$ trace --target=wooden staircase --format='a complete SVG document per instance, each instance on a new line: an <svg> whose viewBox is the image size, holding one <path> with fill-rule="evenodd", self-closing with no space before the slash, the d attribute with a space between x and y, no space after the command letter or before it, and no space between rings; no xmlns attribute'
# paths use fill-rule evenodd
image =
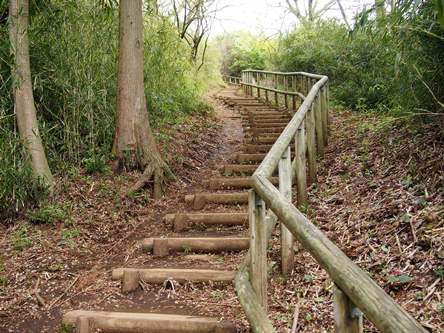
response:
<svg viewBox="0 0 444 333"><path fill-rule="evenodd" d="M261 103L255 98L238 96L236 88L227 88L218 96L227 105L238 111L245 135L243 149L228 163L219 168L220 176L204 181L205 191L188 194L184 199L190 211L164 215L164 223L173 223L174 233L182 233L182 236L149 238L141 239L141 244L144 251L152 253L156 257L165 257L186 251L204 253L231 252L249 249L247 205L250 185L249 177L264 157L291 117L291 115ZM141 332L148 333L177 332L236 332L236 327L230 322L220 321L216 318L164 314L84 311L72 311L65 314L63 323L74 327L76 333L92 333L97 329L107 332ZM163 284L166 280L200 282L232 283L236 272L232 270L177 268L166 267L148 268L120 267L112 270L112 279L121 281L122 292L127 293L138 289L141 283ZM187 232L197 227L202 228L218 226L222 228L241 227L237 235L214 237L187 237ZM270 181L277 184L279 179L272 177Z"/></svg>

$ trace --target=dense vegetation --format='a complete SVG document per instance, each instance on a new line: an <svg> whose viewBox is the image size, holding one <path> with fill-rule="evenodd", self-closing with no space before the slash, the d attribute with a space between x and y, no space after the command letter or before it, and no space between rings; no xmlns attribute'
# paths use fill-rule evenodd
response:
<svg viewBox="0 0 444 333"><path fill-rule="evenodd" d="M32 0L29 32L31 65L35 100L41 132L51 169L56 173L78 166L83 166L91 172L103 169L110 158L115 125L118 37L118 11L116 7L103 7L96 1L79 1L61 0L48 2ZM208 111L208 106L201 101L201 93L216 71L214 62L208 62L196 76L196 67L190 59L188 47L178 36L175 27L170 19L157 13L146 11L144 28L145 88L152 127L159 129L164 122L177 123L193 111ZM10 46L8 42L8 25L5 19L0 28L0 128L0 214L11 214L27 203L37 202L43 195L38 180L33 179L15 124L12 90ZM2 2L0 17L7 17L7 2Z"/></svg>
<svg viewBox="0 0 444 333"><path fill-rule="evenodd" d="M257 64L256 58L264 59L266 68L282 71L305 71L326 74L331 78L334 95L337 103L360 110L374 109L396 113L419 114L441 112L443 108L444 88L441 83L444 78L444 70L439 60L444 57L444 30L438 19L440 1L397 1L397 6L382 18L376 20L374 8L365 10L357 16L353 30L349 31L345 25L335 20L315 20L301 24L291 32L274 40L273 51L270 55L260 47L242 52L237 48L227 56L233 59L227 67L236 69L232 74Z"/></svg>

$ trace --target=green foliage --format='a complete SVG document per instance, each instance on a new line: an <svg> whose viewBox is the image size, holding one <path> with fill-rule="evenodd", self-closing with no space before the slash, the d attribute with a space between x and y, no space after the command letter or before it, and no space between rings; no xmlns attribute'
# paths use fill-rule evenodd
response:
<svg viewBox="0 0 444 333"><path fill-rule="evenodd" d="M444 55L444 28L436 22L442 20L442 1L438 0L434 3L423 1L402 0L397 3L395 9L384 18L383 24L374 20L372 11L366 10L357 17L354 31L348 32L345 26L335 21L321 21L308 25L301 26L280 39L279 48L273 57L275 68L282 71L306 71L328 75L332 82L333 96L336 102L360 111L374 109L380 112L407 113L439 112L443 111L444 88L441 83L444 78L444 70L439 61Z"/></svg>
<svg viewBox="0 0 444 333"><path fill-rule="evenodd" d="M103 173L107 168L107 164L105 159L103 155L91 155L93 156L83 159L83 165L85 169L85 171L89 174L99 173Z"/></svg>
<svg viewBox="0 0 444 333"><path fill-rule="evenodd" d="M408 275L404 274L402 275L397 275L389 276L388 281L393 284L397 284L400 285L405 284L411 281L412 281L412 277Z"/></svg>
<svg viewBox="0 0 444 333"><path fill-rule="evenodd" d="M54 222L67 220L69 217L66 207L62 206L58 204L49 204L32 211L27 214L29 219L31 223L38 224L53 224Z"/></svg>
<svg viewBox="0 0 444 333"><path fill-rule="evenodd" d="M21 251L28 247L32 246L32 241L29 239L28 234L28 226L24 223L20 228L13 233L12 238L12 242L15 250Z"/></svg>
<svg viewBox="0 0 444 333"><path fill-rule="evenodd" d="M103 8L98 1L81 0L77 1L68 0L46 1L31 1L29 31L31 66L34 95L41 135L52 171L56 174L73 166L83 166L88 174L107 170L106 162L110 159L115 126L118 42L118 3L113 0L106 1ZM151 125L155 131L164 123L181 123L186 115L196 111L207 112L211 109L200 98L202 90L215 74L216 63L202 66L203 75L196 75L196 68L190 61L188 46L179 37L169 18L145 12L144 35L144 63L145 89ZM0 33L0 58L0 214L9 216L27 206L32 206L44 197L40 183L34 180L21 144L15 130L11 76L11 60L7 24L0 24ZM4 14L7 7L2 5L0 12Z"/></svg>
<svg viewBox="0 0 444 333"><path fill-rule="evenodd" d="M78 229L74 228L72 229L64 229L62 232L62 239L67 243L70 248L74 248L76 244L75 241L75 239L79 237L81 234L81 233Z"/></svg>
<svg viewBox="0 0 444 333"><path fill-rule="evenodd" d="M219 52L223 55L222 64L222 72L229 75L236 76L240 76L242 71L246 69L265 69L268 65L271 51L274 46L274 40L268 40L263 36L255 36L248 33L238 32L221 36L216 39L219 48Z"/></svg>
<svg viewBox="0 0 444 333"><path fill-rule="evenodd" d="M23 147L20 141L16 137L13 132L9 132L0 126L0 218L6 221L21 210L27 207L32 207L47 196L47 189L44 182L34 178L27 156L23 152ZM0 111L0 118L2 116Z"/></svg>

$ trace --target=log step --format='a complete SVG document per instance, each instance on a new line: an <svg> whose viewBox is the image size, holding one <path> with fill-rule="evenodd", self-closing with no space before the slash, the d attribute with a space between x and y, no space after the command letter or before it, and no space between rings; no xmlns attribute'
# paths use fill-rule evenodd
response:
<svg viewBox="0 0 444 333"><path fill-rule="evenodd" d="M255 144L274 144L276 140L276 138L270 137L260 137L256 138L252 138L248 141L246 142L251 142Z"/></svg>
<svg viewBox="0 0 444 333"><path fill-rule="evenodd" d="M246 153L244 154L238 154L236 158L237 162L242 163L260 162L264 159L266 155L265 153L261 153L251 154Z"/></svg>
<svg viewBox="0 0 444 333"><path fill-rule="evenodd" d="M285 126L281 127L277 127L261 128L254 128L256 127L250 128L245 130L245 132L256 136L272 134L278 134L282 133L285 128Z"/></svg>
<svg viewBox="0 0 444 333"><path fill-rule="evenodd" d="M245 115L241 114L241 115L243 122L247 121L251 122L251 121L255 122L259 121L268 121L273 120L278 122L281 121L290 121L291 117L290 116L274 114L254 115Z"/></svg>
<svg viewBox="0 0 444 333"><path fill-rule="evenodd" d="M168 314L142 313L109 312L97 311L86 311L79 310L67 312L63 317L63 324L69 326L74 327L76 333L91 333L97 330L108 332L131 333L137 332L142 333L175 333L179 332L186 333L236 333L236 327L230 322L224 321L220 321L216 318Z"/></svg>
<svg viewBox="0 0 444 333"><path fill-rule="evenodd" d="M260 166L257 164L251 164L247 165L243 164L231 164L227 165L224 165L220 170L220 172L224 175L229 176L235 174L246 174L250 175Z"/></svg>
<svg viewBox="0 0 444 333"><path fill-rule="evenodd" d="M270 144L246 144L243 150L247 153L254 153L252 154L259 153L266 153L271 149L272 145ZM291 145L291 151L293 154L295 149L294 145Z"/></svg>
<svg viewBox="0 0 444 333"><path fill-rule="evenodd" d="M185 251L214 252L233 251L239 251L248 249L249 245L249 238L221 237L214 237L196 238L147 238L142 241L142 248L147 251L152 251L155 256L164 257L169 255L170 251L176 251L174 252Z"/></svg>
<svg viewBox="0 0 444 333"><path fill-rule="evenodd" d="M192 213L188 214L169 214L164 217L164 221L171 222L174 224L174 231L179 232L187 229L194 224L199 224L208 226L221 225L227 225L231 226L236 225L246 225L248 222L248 214L244 213Z"/></svg>
<svg viewBox="0 0 444 333"><path fill-rule="evenodd" d="M249 136L260 139L261 138L272 138L277 139L280 135L282 133L261 133L257 135L253 134L253 135L248 134L245 136Z"/></svg>
<svg viewBox="0 0 444 333"><path fill-rule="evenodd" d="M274 123L281 125L287 125L290 120L290 118L286 119L287 118L277 118L279 119L273 118L265 119L258 119L254 120L254 118L250 123L250 120L246 119L242 121L242 125L247 126L266 126L264 127L270 126Z"/></svg>
<svg viewBox="0 0 444 333"><path fill-rule="evenodd" d="M214 178L209 180L205 182L207 187L212 190L225 189L248 189L252 187L250 177L242 177L232 178L225 177L221 178ZM272 184L278 184L278 178L271 178Z"/></svg>
<svg viewBox="0 0 444 333"><path fill-rule="evenodd" d="M234 193L198 193L191 195L185 196L185 200L194 210L198 210L203 209L206 205L210 203L221 204L243 204L248 203L248 192L238 192Z"/></svg>
<svg viewBox="0 0 444 333"><path fill-rule="evenodd" d="M162 284L167 280L174 280L180 283L188 281L193 282L232 282L236 273L235 271L227 271L203 269L171 269L161 268L149 269L127 268L120 268L112 270L112 276L113 280L122 280L122 292L126 293L138 289L140 280L146 283Z"/></svg>
<svg viewBox="0 0 444 333"><path fill-rule="evenodd" d="M256 124L252 127L261 128L276 127L280 127L285 128L288 123L286 120L284 120L280 122L276 120L275 122L267 122Z"/></svg>

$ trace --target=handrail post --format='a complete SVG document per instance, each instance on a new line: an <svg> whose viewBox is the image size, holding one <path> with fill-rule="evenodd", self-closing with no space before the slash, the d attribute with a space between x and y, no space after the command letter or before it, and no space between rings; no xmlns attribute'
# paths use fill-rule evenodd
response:
<svg viewBox="0 0 444 333"><path fill-rule="evenodd" d="M294 267L294 251L293 247L294 243L294 238L292 233L287 229L283 223L281 223L281 269L283 275L290 275ZM279 190L285 197L290 203L292 199L291 165L291 150L288 146L287 149L282 156L279 162Z"/></svg>
<svg viewBox="0 0 444 333"><path fill-rule="evenodd" d="M257 296L261 300L261 304L265 311L267 311L267 227L265 219L265 203L254 190L249 190L249 209L248 209L250 233L250 251L251 255L250 274L250 278L251 284Z"/></svg>
<svg viewBox="0 0 444 333"><path fill-rule="evenodd" d="M327 84L326 84L322 87L321 92L321 106L322 122L322 126L324 135L323 138L324 143L325 147L328 143L328 103L327 99L328 97L327 89Z"/></svg>
<svg viewBox="0 0 444 333"><path fill-rule="evenodd" d="M315 183L317 178L317 168L316 151L316 147L315 122L314 111L313 106L307 111L306 118L306 136L307 146L308 168L308 173L309 177L308 180L309 184Z"/></svg>
<svg viewBox="0 0 444 333"><path fill-rule="evenodd" d="M335 330L336 333L363 333L363 317L361 312L353 303L344 292L342 292L335 284L333 287L334 310Z"/></svg>
<svg viewBox="0 0 444 333"><path fill-rule="evenodd" d="M324 140L323 135L324 137L323 128L322 109L320 91L319 91L315 98L314 103L313 112L314 110L315 122L316 134L317 150L319 154L320 158L324 156Z"/></svg>
<svg viewBox="0 0 444 333"><path fill-rule="evenodd" d="M295 175L297 190L297 206L301 211L305 211L308 202L307 195L307 176L306 169L307 171L306 162L306 142L305 121L302 122L296 134L295 139Z"/></svg>

